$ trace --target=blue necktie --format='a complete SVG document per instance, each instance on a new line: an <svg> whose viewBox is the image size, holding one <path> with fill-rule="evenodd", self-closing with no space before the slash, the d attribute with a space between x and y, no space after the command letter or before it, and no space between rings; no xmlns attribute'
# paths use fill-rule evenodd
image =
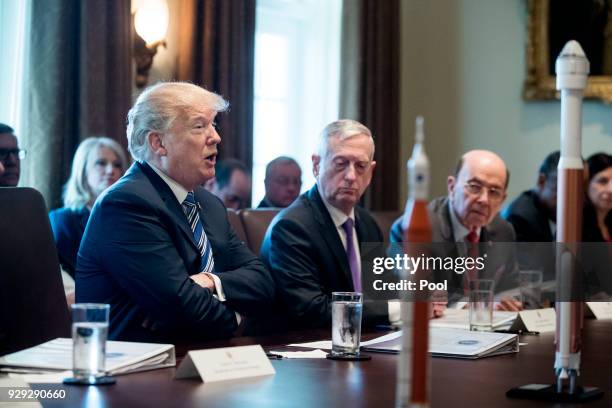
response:
<svg viewBox="0 0 612 408"><path fill-rule="evenodd" d="M196 242L201 255L200 272L214 272L214 263L211 245L207 237L200 220L199 211L199 207L195 199L193 192L188 192L188 194L182 205Z"/></svg>

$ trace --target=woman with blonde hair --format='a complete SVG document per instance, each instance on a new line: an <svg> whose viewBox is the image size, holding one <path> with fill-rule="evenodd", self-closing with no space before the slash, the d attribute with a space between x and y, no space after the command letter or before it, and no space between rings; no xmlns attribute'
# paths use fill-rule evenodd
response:
<svg viewBox="0 0 612 408"><path fill-rule="evenodd" d="M117 142L106 137L94 137L83 140L77 149L73 160L71 174L69 179L65 186L63 195L64 207L51 211L49 215L61 265L64 270L73 277L76 266L76 259L81 240L94 202L103 191L117 181L127 169L128 162L123 149Z"/></svg>

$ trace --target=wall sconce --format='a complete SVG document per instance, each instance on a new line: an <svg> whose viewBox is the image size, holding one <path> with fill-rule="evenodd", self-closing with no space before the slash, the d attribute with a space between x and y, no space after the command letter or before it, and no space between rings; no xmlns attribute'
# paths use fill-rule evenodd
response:
<svg viewBox="0 0 612 408"><path fill-rule="evenodd" d="M153 63L153 59L157 52L158 47L162 45L166 48L166 43L165 39L167 31L169 19L168 7L165 0L141 0L133 16L134 24L133 49L134 59L136 63L136 73L135 82L138 89L143 87L147 84L150 69Z"/></svg>

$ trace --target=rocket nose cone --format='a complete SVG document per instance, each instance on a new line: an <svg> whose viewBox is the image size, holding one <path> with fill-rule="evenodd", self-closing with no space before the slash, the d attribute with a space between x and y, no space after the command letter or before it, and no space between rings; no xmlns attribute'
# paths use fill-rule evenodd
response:
<svg viewBox="0 0 612 408"><path fill-rule="evenodd" d="M566 43L558 57L555 63L555 71L557 75L557 79L559 82L561 76L587 76L590 70L590 64L582 48L578 42L574 40L571 40ZM564 87L566 85L558 84L558 89L562 89L559 86ZM585 88L581 84L580 88ZM570 87L574 87L571 83Z"/></svg>
<svg viewBox="0 0 612 408"><path fill-rule="evenodd" d="M567 56L582 57L586 57L586 55L578 42L574 40L571 40L566 43L561 52L559 56L560 57Z"/></svg>

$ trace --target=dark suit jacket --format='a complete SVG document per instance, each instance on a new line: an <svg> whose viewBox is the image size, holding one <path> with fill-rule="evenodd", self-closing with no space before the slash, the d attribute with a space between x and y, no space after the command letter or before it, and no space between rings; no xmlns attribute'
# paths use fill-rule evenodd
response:
<svg viewBox="0 0 612 408"><path fill-rule="evenodd" d="M292 204L277 215L267 230L261 250L261 257L267 265L276 283L282 309L286 311L294 326L309 327L329 326L331 321L331 293L335 291L354 291L352 278L345 250L332 219L323 202L315 185L311 190L303 194ZM383 242L382 233L374 220L366 210L355 206L355 227L360 244L366 242ZM365 299L364 304L364 324L388 323L388 311L386 302L375 302ZM366 255L362 246L361 250L362 266L362 275L366 275L366 268L363 264ZM380 246L379 256L384 256L384 248Z"/></svg>
<svg viewBox="0 0 612 408"><path fill-rule="evenodd" d="M485 268L477 275L481 278L496 279L496 292L516 287L518 283L517 278L518 267L514 250L515 234L512 226L498 215L485 227L481 228L479 250L479 256L486 256ZM432 230L433 256L450 257L458 256L457 244L454 236L448 200L446 196L435 199L428 204L428 211ZM436 274L435 279L439 281L448 280L449 296L451 300L463 295L463 275L449 271ZM393 223L390 232L390 243L396 244L403 242L403 231L401 226L402 216Z"/></svg>
<svg viewBox="0 0 612 408"><path fill-rule="evenodd" d="M214 298L211 292L194 283L188 276L198 273L200 255L181 206L167 184L145 163L135 163L121 179L98 198L95 204L79 250L76 277L76 302L97 302L111 304L109 335L111 339L146 341L180 341L230 336L238 328L234 310L246 316L272 303L274 291L273 281L261 261L248 250L245 244L237 239L228 221L226 210L220 200L202 188L195 190L195 197L201 206L200 215L204 229L211 244L215 263L215 272L221 281L228 302L223 303Z"/></svg>
<svg viewBox="0 0 612 408"><path fill-rule="evenodd" d="M541 203L536 193L532 189L522 193L512 202L504 213L505 219L512 224L516 234L516 240L519 242L553 242L554 238L550 229L549 220L546 209Z"/></svg>
<svg viewBox="0 0 612 408"><path fill-rule="evenodd" d="M81 240L91 211L86 207L78 209L62 208L54 210L49 213L49 217L58 253L59 259L63 269L74 278L76 266L77 255Z"/></svg>
<svg viewBox="0 0 612 408"><path fill-rule="evenodd" d="M522 270L534 269L543 270L544 281L555 280L555 275L555 238L551 231L546 208L542 205L535 191L529 190L524 192L515 199L504 212L505 219L512 224L516 233L518 260Z"/></svg>
<svg viewBox="0 0 612 408"><path fill-rule="evenodd" d="M257 208L275 208L275 206L270 203L265 199L267 198L263 198L258 205Z"/></svg>

